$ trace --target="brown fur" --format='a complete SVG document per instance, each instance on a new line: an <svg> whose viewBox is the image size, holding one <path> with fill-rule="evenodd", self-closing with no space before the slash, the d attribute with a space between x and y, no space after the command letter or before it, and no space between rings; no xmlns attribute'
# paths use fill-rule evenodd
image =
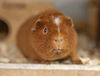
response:
<svg viewBox="0 0 100 76"><path fill-rule="evenodd" d="M17 40L18 47L19 47L25 56L32 58L36 60L45 61L52 61L65 58L69 56L70 56L74 64L75 63L81 63L81 62L77 56L76 50L77 48L77 35L73 27L72 26L73 23L72 22L70 18L66 16L66 17L61 13L56 10L52 9L49 9L45 11L40 13L34 17L31 18L24 23L20 29L18 33ZM61 43L60 47L61 46L63 50L60 52L57 51L59 50L54 50L59 43L58 44L53 41L58 38L58 36L57 25L54 23L53 18L54 18L58 17L61 19L60 27L59 25L60 29L60 38L61 38L65 41L61 42ZM44 34L43 32L44 28L47 28L48 30L47 34Z"/></svg>

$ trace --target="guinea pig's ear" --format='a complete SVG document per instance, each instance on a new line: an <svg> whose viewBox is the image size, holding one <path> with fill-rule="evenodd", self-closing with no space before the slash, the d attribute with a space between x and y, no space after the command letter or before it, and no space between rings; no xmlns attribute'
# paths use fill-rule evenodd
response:
<svg viewBox="0 0 100 76"><path fill-rule="evenodd" d="M44 23L41 19L39 19L35 21L34 25L31 30L33 31L31 32L33 32L42 27L43 27Z"/></svg>
<svg viewBox="0 0 100 76"><path fill-rule="evenodd" d="M67 17L67 21L66 19L67 25L69 25L73 27L74 26L73 21L70 17Z"/></svg>

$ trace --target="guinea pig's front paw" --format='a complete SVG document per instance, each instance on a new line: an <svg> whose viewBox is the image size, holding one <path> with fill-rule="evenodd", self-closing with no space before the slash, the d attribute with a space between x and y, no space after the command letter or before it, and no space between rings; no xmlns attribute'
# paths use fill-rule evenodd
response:
<svg viewBox="0 0 100 76"><path fill-rule="evenodd" d="M41 61L41 64L51 64L51 61Z"/></svg>
<svg viewBox="0 0 100 76"><path fill-rule="evenodd" d="M83 64L81 60L75 60L71 62L74 64Z"/></svg>

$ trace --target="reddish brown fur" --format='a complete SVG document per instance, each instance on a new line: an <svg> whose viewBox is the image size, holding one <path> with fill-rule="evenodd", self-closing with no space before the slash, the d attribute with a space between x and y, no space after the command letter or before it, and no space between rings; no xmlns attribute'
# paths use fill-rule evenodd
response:
<svg viewBox="0 0 100 76"><path fill-rule="evenodd" d="M18 33L17 43L19 47L25 56L38 60L43 61L52 61L65 58L69 56L71 57L72 61L76 63L80 63L81 62L77 56L76 50L77 48L77 36L75 31L73 27L72 28L72 23L70 19L67 17L66 17L61 13L56 10L52 9L49 9L45 11L40 13L34 17L31 18L24 23L20 29ZM58 53L51 49L57 48L56 47L57 44L55 43L54 42L55 39L58 38L58 34L57 27L53 20L54 17L59 17L61 20L60 28L61 32L60 30L61 34L60 37L62 37L64 41L61 46L63 49L64 50L59 53ZM46 27L48 29L48 33L47 34L43 34L43 29Z"/></svg>

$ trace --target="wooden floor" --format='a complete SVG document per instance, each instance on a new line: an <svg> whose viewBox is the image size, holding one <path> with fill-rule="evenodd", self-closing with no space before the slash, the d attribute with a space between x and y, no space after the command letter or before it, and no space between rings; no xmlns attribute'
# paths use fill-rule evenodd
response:
<svg viewBox="0 0 100 76"><path fill-rule="evenodd" d="M100 66L96 66L84 65L55 65L57 64L53 65L47 65L35 64L31 65L33 64L0 64L0 76L100 76Z"/></svg>

